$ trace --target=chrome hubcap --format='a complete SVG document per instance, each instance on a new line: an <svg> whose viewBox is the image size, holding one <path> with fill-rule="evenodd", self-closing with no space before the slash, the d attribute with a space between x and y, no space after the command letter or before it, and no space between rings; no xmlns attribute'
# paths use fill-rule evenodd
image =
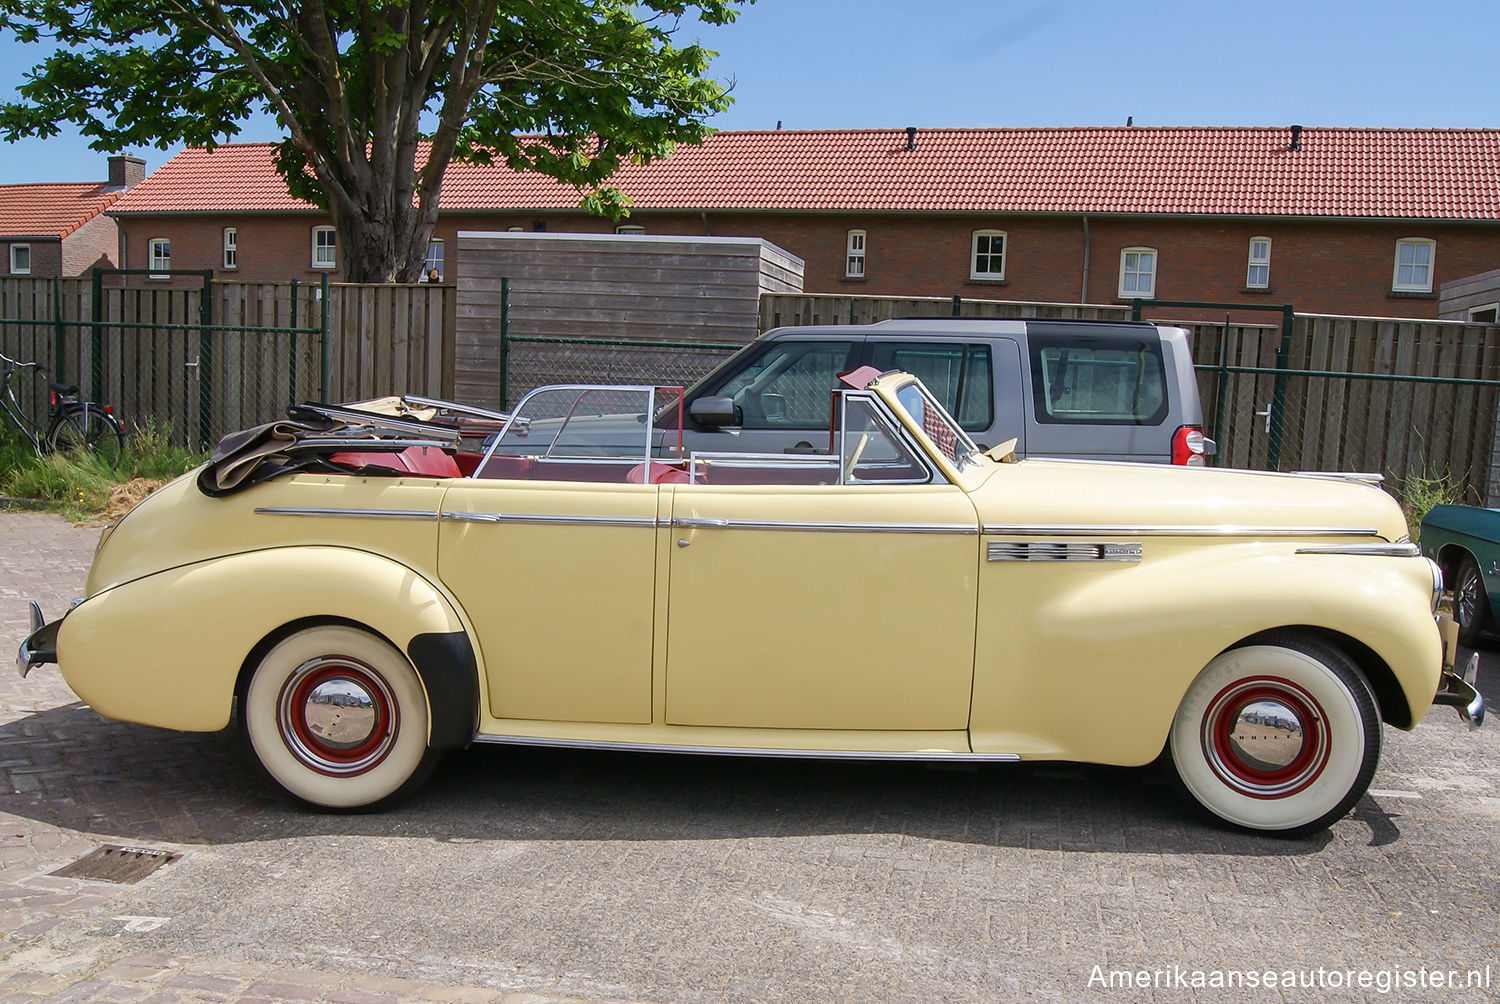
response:
<svg viewBox="0 0 1500 1004"><path fill-rule="evenodd" d="M1315 781L1328 760L1329 740L1326 719L1313 696L1289 681L1266 676L1235 682L1213 699L1205 717L1202 738L1204 753L1216 775L1231 788L1256 798L1280 798L1299 792Z"/></svg>
<svg viewBox="0 0 1500 1004"><path fill-rule="evenodd" d="M382 762L395 740L397 725L396 704L385 680L372 667L351 658L323 657L306 662L293 673L283 687L278 700L278 726L284 744L303 764L320 773L343 776L361 774Z"/></svg>
<svg viewBox="0 0 1500 1004"><path fill-rule="evenodd" d="M1466 574L1459 585L1457 603L1460 623L1466 625L1474 623L1477 615L1479 598L1478 596L1479 580L1477 575Z"/></svg>

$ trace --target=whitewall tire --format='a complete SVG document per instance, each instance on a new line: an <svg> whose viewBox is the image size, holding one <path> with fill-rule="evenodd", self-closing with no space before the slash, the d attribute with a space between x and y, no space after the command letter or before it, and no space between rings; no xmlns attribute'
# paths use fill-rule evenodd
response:
<svg viewBox="0 0 1500 1004"><path fill-rule="evenodd" d="M1310 639L1284 636L1221 653L1198 675L1185 694L1173 722L1168 745L1172 763L1185 791L1213 816L1244 829L1297 835L1320 829L1346 814L1366 791L1378 764L1381 741L1380 712L1368 684L1353 662L1335 648Z"/></svg>
<svg viewBox="0 0 1500 1004"><path fill-rule="evenodd" d="M254 671L243 696L242 719L253 750L270 776L293 796L317 806L340 810L368 808L390 801L419 785L437 762L438 753L428 749L428 706L423 684L407 659L387 642L365 631L342 625L324 625L295 632L269 650Z"/></svg>

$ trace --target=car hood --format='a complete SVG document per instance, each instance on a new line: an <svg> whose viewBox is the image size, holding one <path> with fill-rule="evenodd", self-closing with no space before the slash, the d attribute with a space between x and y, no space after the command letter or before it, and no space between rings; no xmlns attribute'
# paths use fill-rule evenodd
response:
<svg viewBox="0 0 1500 1004"><path fill-rule="evenodd" d="M1398 503L1380 487L1333 476L1314 476L1159 465L1099 463L1084 461L1026 459L1015 463L993 464L991 473L972 495L981 521L986 527L1093 528L1183 529L1187 532L1234 530L1298 531L1315 537L1320 529L1337 536L1360 530L1390 541L1408 540L1408 528Z"/></svg>

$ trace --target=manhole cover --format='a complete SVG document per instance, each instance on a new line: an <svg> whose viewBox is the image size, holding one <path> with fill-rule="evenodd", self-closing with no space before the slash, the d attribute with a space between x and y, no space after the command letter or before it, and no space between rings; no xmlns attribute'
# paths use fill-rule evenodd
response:
<svg viewBox="0 0 1500 1004"><path fill-rule="evenodd" d="M179 859L181 854L147 848L112 845L104 845L82 858L49 874L54 876L104 881L125 884L135 883L162 867Z"/></svg>

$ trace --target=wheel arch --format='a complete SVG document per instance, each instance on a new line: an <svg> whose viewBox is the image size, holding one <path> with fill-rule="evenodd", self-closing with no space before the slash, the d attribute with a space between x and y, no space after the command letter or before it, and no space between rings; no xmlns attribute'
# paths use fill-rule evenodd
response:
<svg viewBox="0 0 1500 1004"><path fill-rule="evenodd" d="M248 651L238 671L234 689L237 708L243 713L245 693L255 669L272 649L285 638L312 627L338 625L364 631L384 641L405 655L416 671L426 693L429 716L428 746L435 749L458 749L470 745L477 728L480 698L478 679L479 672L473 646L466 632L428 632L414 636L404 650L397 640L368 624L352 618L332 615L311 615L286 622L269 632Z"/></svg>
<svg viewBox="0 0 1500 1004"><path fill-rule="evenodd" d="M1411 706L1391 666L1374 650L1354 637L1329 628L1309 625L1290 625L1258 632L1230 646L1226 651L1247 646L1266 643L1277 637L1298 636L1328 645L1341 651L1353 661L1369 685L1376 699L1377 707L1384 722L1396 728L1411 729L1416 719Z"/></svg>

